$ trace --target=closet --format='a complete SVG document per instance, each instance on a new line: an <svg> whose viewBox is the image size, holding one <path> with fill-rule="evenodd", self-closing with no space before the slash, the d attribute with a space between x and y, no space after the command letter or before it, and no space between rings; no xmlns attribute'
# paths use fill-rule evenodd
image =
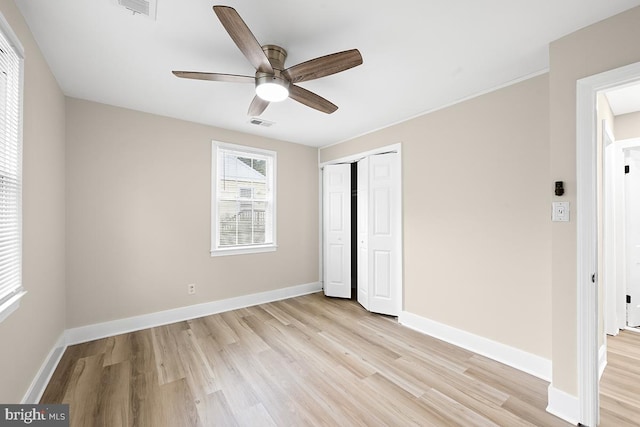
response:
<svg viewBox="0 0 640 427"><path fill-rule="evenodd" d="M401 164L399 152L393 151L365 156L356 162L356 184L352 185L352 162L324 165L323 172L323 270L325 296L351 298L355 279L355 294L359 303L366 309L373 312L395 316L399 315L402 308L402 256L401 233ZM351 197L355 188L355 198Z"/></svg>

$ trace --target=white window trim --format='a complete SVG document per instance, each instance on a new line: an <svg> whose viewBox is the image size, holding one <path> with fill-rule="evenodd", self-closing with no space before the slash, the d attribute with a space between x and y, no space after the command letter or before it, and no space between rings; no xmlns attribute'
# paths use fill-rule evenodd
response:
<svg viewBox="0 0 640 427"><path fill-rule="evenodd" d="M211 246L210 253L212 257L217 256L224 256L273 252L277 250L277 208L276 203L277 197L276 193L277 189L277 153L273 151L246 146L226 143L213 140L212 145L211 190ZM218 153L219 149L223 149L268 156L272 157L272 213L272 237L273 235L272 243L263 245L249 245L245 247L236 246L229 248L217 248L218 236L218 212L216 190L217 192L217 183Z"/></svg>
<svg viewBox="0 0 640 427"><path fill-rule="evenodd" d="M7 21L2 13L0 13L0 29L18 56L20 61L19 89L20 95L19 115L18 134L20 146L22 142L23 133L22 129L23 123L23 113L24 81L24 60L25 56L24 49L17 36ZM28 293L22 286L16 290L12 296L4 300L0 305L0 323L4 321L11 314L19 308L22 297ZM20 242L20 247L22 247L22 233L21 231ZM20 216L22 210L20 207Z"/></svg>
<svg viewBox="0 0 640 427"><path fill-rule="evenodd" d="M10 298L0 305L0 323L6 319L12 313L18 309L20 305L20 301L24 295L28 292L23 289L16 293Z"/></svg>
<svg viewBox="0 0 640 427"><path fill-rule="evenodd" d="M24 49L21 43L16 35L2 14L0 12L0 28L17 54L23 61L25 56ZM22 77L24 76L21 76L21 84L22 82ZM20 68L23 70L23 67Z"/></svg>

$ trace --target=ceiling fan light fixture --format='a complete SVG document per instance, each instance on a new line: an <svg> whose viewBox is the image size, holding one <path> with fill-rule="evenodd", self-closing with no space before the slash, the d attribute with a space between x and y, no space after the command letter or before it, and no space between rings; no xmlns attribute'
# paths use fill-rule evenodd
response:
<svg viewBox="0 0 640 427"><path fill-rule="evenodd" d="M278 102L283 101L289 97L289 82L281 78L274 76L263 76L256 79L256 94L265 101L274 102Z"/></svg>

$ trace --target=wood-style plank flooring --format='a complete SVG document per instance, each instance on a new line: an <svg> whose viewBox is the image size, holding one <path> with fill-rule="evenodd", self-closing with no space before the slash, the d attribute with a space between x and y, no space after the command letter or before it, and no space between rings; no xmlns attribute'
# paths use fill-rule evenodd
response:
<svg viewBox="0 0 640 427"><path fill-rule="evenodd" d="M620 335L613 337L607 336L607 365L600 382L600 397L601 427L615 427L640 426L640 333L629 331L621 331Z"/></svg>
<svg viewBox="0 0 640 427"><path fill-rule="evenodd" d="M570 425L546 412L548 383L499 363L403 327L393 318L368 313L354 301L329 299L318 293L112 337L68 347L42 398L41 403L70 403L71 426L292 426L313 425L342 426L565 426Z"/></svg>

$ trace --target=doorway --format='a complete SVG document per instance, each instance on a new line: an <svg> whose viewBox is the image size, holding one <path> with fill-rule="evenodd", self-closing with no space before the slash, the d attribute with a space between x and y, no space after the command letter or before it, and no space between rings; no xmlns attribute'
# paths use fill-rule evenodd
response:
<svg viewBox="0 0 640 427"><path fill-rule="evenodd" d="M326 295L331 297L350 298L355 295L359 303L369 311L398 317L402 309L402 241L401 164L400 143L375 150L321 164L322 172L322 264L323 288Z"/></svg>
<svg viewBox="0 0 640 427"><path fill-rule="evenodd" d="M612 141L604 146L604 242L604 275L604 302L602 306L604 311L604 330L607 335L616 336L621 329L636 328L640 325L640 270L640 138L616 141L611 131L606 129L604 142Z"/></svg>
<svg viewBox="0 0 640 427"><path fill-rule="evenodd" d="M598 92L618 86L631 84L640 80L640 62L582 79L577 81L577 125L576 164L577 185L576 214L579 219L577 223L577 299L578 323L578 389L579 421L585 425L594 426L598 424L599 412L598 316L597 255L598 236L597 225L597 173L596 168L598 153L595 134L596 124L596 96Z"/></svg>

